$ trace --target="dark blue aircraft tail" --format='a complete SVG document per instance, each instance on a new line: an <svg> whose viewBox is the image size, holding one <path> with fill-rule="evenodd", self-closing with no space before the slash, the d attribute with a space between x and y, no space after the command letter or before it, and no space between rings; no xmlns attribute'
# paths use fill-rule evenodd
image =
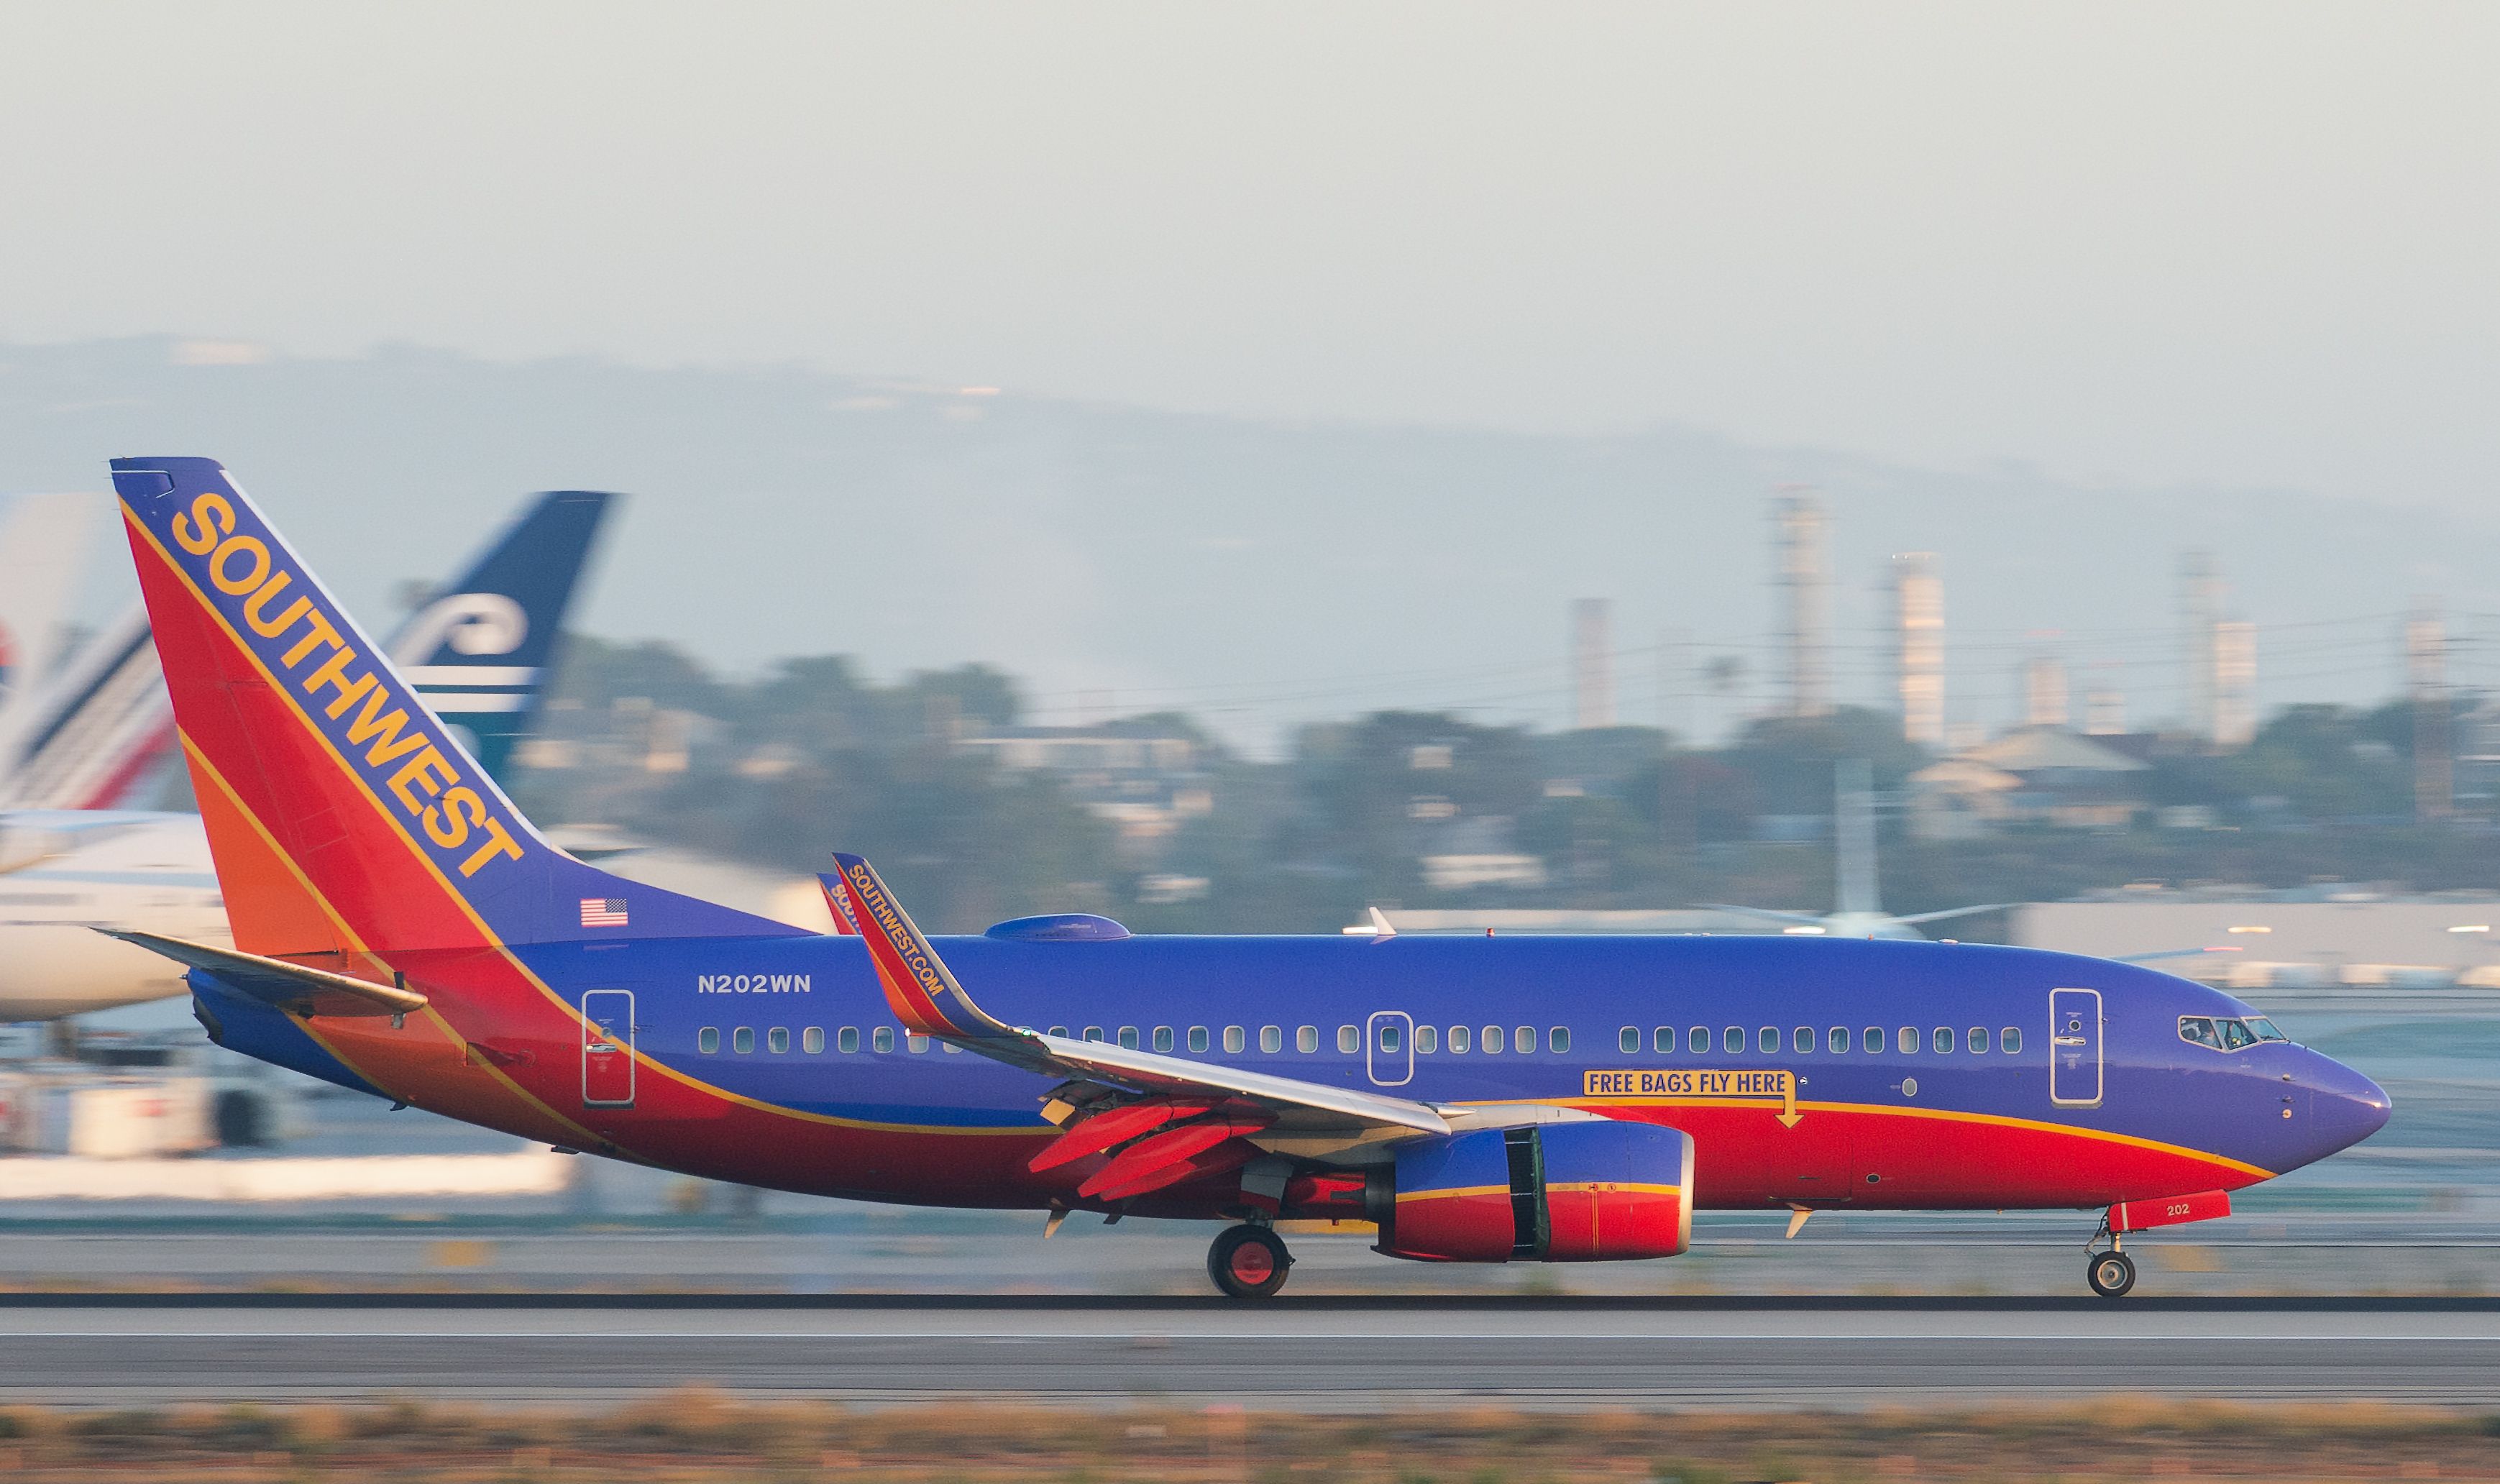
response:
<svg viewBox="0 0 2500 1484"><path fill-rule="evenodd" d="M612 496L593 491L558 491L540 496L472 568L433 595L389 643L390 656L430 710L448 725L488 774L502 777L514 743L530 729L555 660L564 617Z"/></svg>

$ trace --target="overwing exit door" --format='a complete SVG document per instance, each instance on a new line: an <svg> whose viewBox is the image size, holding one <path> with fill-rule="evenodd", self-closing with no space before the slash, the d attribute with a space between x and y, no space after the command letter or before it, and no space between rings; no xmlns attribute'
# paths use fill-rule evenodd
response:
<svg viewBox="0 0 2500 1484"><path fill-rule="evenodd" d="M634 998L631 990L589 990L582 996L582 1103L589 1107L627 1107L633 1105L635 1093L635 1061Z"/></svg>
<svg viewBox="0 0 2500 1484"><path fill-rule="evenodd" d="M1411 1017L1403 1011L1383 1011L1370 1014L1366 1026L1366 1063L1369 1079L1378 1086L1399 1086L1411 1081L1413 1069L1413 1025Z"/></svg>
<svg viewBox="0 0 2500 1484"><path fill-rule="evenodd" d="M2092 989L2058 988L2051 990L2051 1102L2057 1106L2095 1107L2103 1101L2103 1025L2101 993Z"/></svg>

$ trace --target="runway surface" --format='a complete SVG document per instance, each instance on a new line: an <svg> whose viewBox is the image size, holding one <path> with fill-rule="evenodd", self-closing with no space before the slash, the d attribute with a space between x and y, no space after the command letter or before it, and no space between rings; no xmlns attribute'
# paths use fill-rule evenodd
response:
<svg viewBox="0 0 2500 1484"><path fill-rule="evenodd" d="M1213 1404L1342 1409L1397 1405L1834 1407L1946 1404L1985 1401L2071 1402L2111 1391L2252 1400L2368 1399L2473 1406L2500 1405L2500 1305L2486 1302L2283 1301L1647 1301L1286 1302L1256 1308L1180 1301L825 1299L726 1302L678 1297L641 1301L307 1296L280 1301L136 1297L115 1302L19 1295L0 1299L0 1399L88 1405L419 1396L495 1402L607 1402L700 1382L746 1395L882 1402L982 1398L1066 1405Z"/></svg>

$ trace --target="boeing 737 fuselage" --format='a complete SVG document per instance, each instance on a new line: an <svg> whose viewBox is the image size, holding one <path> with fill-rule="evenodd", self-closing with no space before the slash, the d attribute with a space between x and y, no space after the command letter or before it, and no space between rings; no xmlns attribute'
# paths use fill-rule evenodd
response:
<svg viewBox="0 0 2500 1484"><path fill-rule="evenodd" d="M1291 1263L1274 1222L1322 1216L1375 1222L1383 1253L1437 1262L1567 1261L1669 1256L1687 1247L1693 1209L2080 1208L2106 1212L2089 1277L2105 1294L2130 1286L2124 1233L2227 1212L2229 1193L2344 1149L2385 1123L2388 1100L2368 1078L2286 1039L2249 1006L2213 989L2139 968L2031 950L1920 942L1777 939L1137 938L1092 916L1025 919L977 938L927 940L866 861L840 855L824 884L848 934L813 935L612 876L552 849L447 737L211 460L117 460L115 473L233 928L233 947L139 936L186 967L201 1016L222 1044L355 1088L568 1148L776 1189L869 1200L1227 1221L1209 1270L1227 1293L1272 1294ZM281 576L317 601L292 624L252 618Z"/></svg>

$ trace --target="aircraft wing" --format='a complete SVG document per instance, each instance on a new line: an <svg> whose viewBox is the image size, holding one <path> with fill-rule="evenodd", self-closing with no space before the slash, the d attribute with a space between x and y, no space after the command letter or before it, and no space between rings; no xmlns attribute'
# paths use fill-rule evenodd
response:
<svg viewBox="0 0 2500 1484"><path fill-rule="evenodd" d="M2013 904L1986 904L1895 917L1895 921L1904 924L1922 924L2009 909Z"/></svg>
<svg viewBox="0 0 2500 1484"><path fill-rule="evenodd" d="M2139 964L2220 953L2236 953L2244 950L2234 944L2155 951L2117 957L2110 961L2127 964Z"/></svg>
<svg viewBox="0 0 2500 1484"><path fill-rule="evenodd" d="M1464 1109L1445 1112L1430 1104L1121 1047L1114 1044L1051 1036L999 1022L971 1001L863 857L837 853L839 873L821 877L867 943L888 1000L906 1029L1032 1072L1147 1099L1195 1102L1208 1108L1239 1108L1262 1125L1401 1130L1434 1134L1448 1133L1466 1118Z"/></svg>
<svg viewBox="0 0 2500 1484"><path fill-rule="evenodd" d="M1720 911L1769 921L1801 925L1823 926L1826 920L1822 915L1722 904L1699 904L1702 909Z"/></svg>
<svg viewBox="0 0 2500 1484"><path fill-rule="evenodd" d="M385 984L229 948L138 931L97 927L96 931L212 973L224 985L280 1008L302 1014L369 1016L405 1014L426 1006L426 995L395 984Z"/></svg>

